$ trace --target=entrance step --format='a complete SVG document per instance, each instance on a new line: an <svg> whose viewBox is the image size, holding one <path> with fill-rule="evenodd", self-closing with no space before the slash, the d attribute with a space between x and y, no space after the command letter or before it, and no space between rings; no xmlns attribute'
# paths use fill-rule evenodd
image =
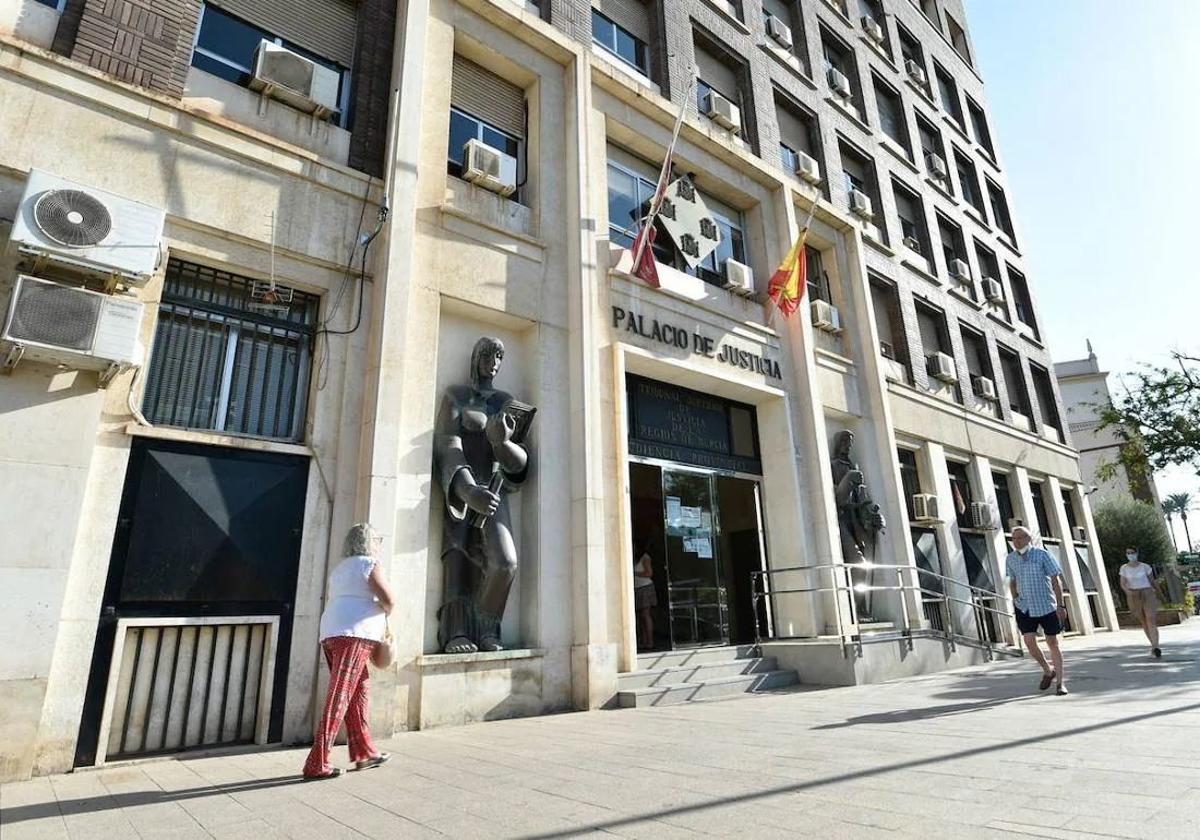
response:
<svg viewBox="0 0 1200 840"><path fill-rule="evenodd" d="M787 687L800 683L796 671L780 670L775 657L761 657L753 645L740 645L647 653L638 656L639 670L618 675L617 703L620 707L630 708L665 705L730 696Z"/></svg>
<svg viewBox="0 0 1200 840"><path fill-rule="evenodd" d="M624 708L638 708L667 705L732 696L787 687L799 683L799 677L795 671L769 670L759 673L752 673L706 680L701 682L686 682L670 685L654 686L618 691L618 704Z"/></svg>
<svg viewBox="0 0 1200 840"><path fill-rule="evenodd" d="M777 670L777 660L773 657L756 658L752 657L723 661L705 662L680 666L642 670L619 675L618 680L618 690L628 690L650 687L660 687L688 683L700 683L730 677L771 672Z"/></svg>
<svg viewBox="0 0 1200 840"><path fill-rule="evenodd" d="M702 664L716 662L727 662L739 659L753 658L756 654L754 645L736 645L734 646L710 647L644 653L637 655L638 670L650 670Z"/></svg>

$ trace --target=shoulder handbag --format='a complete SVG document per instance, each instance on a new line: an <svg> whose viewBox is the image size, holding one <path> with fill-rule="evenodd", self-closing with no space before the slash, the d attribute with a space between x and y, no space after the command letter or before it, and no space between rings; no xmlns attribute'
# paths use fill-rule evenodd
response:
<svg viewBox="0 0 1200 840"><path fill-rule="evenodd" d="M372 664L377 668L384 669L390 666L395 658L395 645L394 636L390 622L390 616L386 616L385 621L385 628L382 638L372 652L371 657Z"/></svg>

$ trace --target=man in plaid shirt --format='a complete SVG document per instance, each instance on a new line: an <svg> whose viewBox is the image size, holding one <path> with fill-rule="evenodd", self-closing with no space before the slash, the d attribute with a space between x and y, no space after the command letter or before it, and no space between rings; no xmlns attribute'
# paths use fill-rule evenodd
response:
<svg viewBox="0 0 1200 840"><path fill-rule="evenodd" d="M1015 550L1006 557L1006 573L1014 603L1016 622L1031 655L1043 668L1043 676L1038 689L1045 690L1057 679L1057 695L1066 695L1063 660L1058 638L1067 615L1064 604L1062 584L1062 570L1058 562L1049 552L1031 545L1032 535L1028 529L1018 526L1011 532L1011 541ZM1044 632L1053 663L1053 669L1048 664L1038 644L1037 633L1039 626Z"/></svg>

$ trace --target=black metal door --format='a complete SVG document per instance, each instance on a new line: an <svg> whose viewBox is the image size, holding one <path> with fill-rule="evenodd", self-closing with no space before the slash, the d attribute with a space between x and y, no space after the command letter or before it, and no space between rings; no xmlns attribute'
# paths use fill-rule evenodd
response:
<svg viewBox="0 0 1200 840"><path fill-rule="evenodd" d="M263 615L280 615L280 623L268 738L273 741L280 738L308 470L307 457L138 438L132 444L82 716L75 763L79 766L94 764L117 622L122 618Z"/></svg>

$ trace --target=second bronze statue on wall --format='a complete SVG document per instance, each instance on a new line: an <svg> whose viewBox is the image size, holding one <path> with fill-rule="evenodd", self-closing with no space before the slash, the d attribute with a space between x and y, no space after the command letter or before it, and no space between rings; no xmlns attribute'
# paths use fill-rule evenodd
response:
<svg viewBox="0 0 1200 840"><path fill-rule="evenodd" d="M851 451L854 441L854 433L843 429L835 435L831 461L842 554L844 564L859 567L851 570L851 579L855 586L854 598L859 623L872 620L872 591L873 575L869 566L863 565L869 560L873 561L876 542L886 523L879 507L873 500L857 463L852 460Z"/></svg>
<svg viewBox="0 0 1200 840"><path fill-rule="evenodd" d="M434 446L435 470L445 498L443 547L444 595L439 615L438 644L446 654L501 650L500 625L518 564L508 497L525 482L529 469L529 452L524 442L536 409L493 387L504 356L504 345L498 338L481 337L472 352L469 384L451 386L445 393L438 416Z"/></svg>

